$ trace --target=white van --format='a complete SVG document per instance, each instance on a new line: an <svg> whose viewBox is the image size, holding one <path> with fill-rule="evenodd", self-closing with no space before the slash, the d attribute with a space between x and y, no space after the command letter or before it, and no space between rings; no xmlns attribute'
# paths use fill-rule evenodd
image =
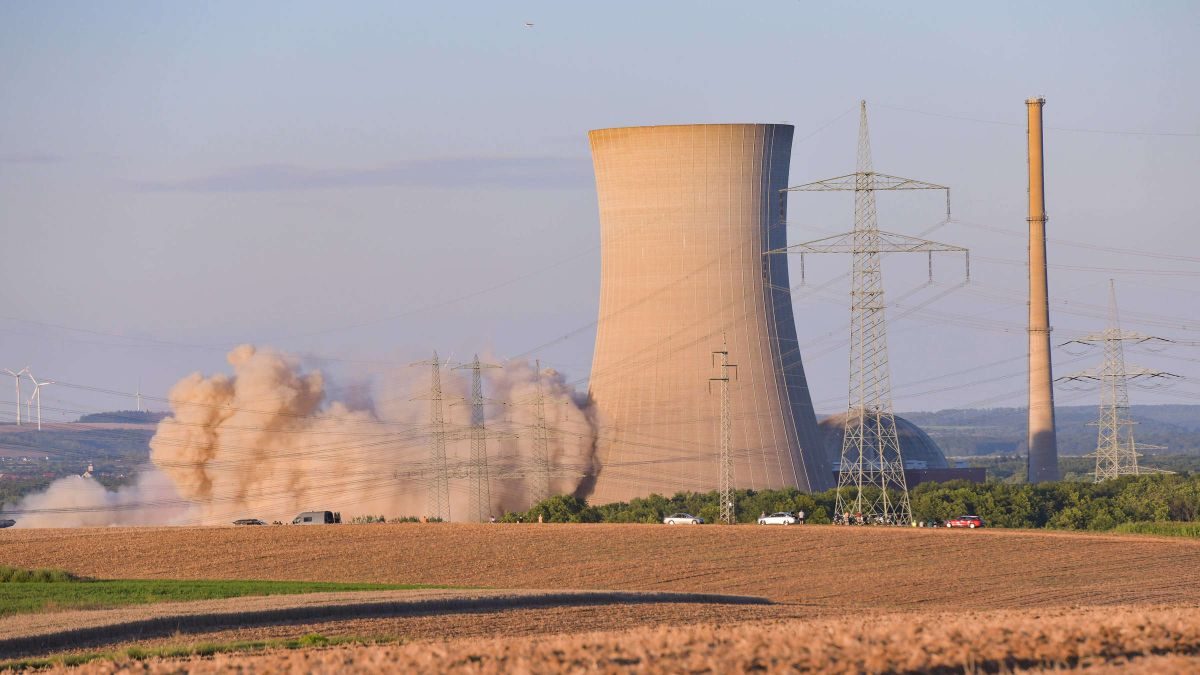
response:
<svg viewBox="0 0 1200 675"><path fill-rule="evenodd" d="M339 512L325 511L312 511L299 514L292 522L293 524L306 525L336 524L341 523L341 517Z"/></svg>

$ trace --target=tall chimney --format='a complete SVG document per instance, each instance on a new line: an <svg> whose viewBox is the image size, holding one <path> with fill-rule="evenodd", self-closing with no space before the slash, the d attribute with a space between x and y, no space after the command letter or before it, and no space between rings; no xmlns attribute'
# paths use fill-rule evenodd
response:
<svg viewBox="0 0 1200 675"><path fill-rule="evenodd" d="M1058 459L1053 398L1046 248L1042 114L1045 98L1027 98L1028 181L1029 267L1029 317L1028 330L1029 344L1028 449L1027 480L1034 483L1059 479Z"/></svg>

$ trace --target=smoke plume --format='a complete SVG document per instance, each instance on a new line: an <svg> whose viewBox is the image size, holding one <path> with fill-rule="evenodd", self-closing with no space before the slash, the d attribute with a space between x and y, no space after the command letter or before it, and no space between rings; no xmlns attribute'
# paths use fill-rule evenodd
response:
<svg viewBox="0 0 1200 675"><path fill-rule="evenodd" d="M90 478L70 477L56 481L44 492L28 497L15 507L19 527L178 524L223 524L242 517L288 522L299 512L313 510L341 511L344 521L359 515L409 516L434 515L429 507L429 405L430 369L410 369L387 376L378 399L371 398L371 388L359 382L332 392L321 371L306 371L297 359L275 350L241 345L226 355L232 374L190 374L169 391L170 415L161 421L150 443L151 466L144 468L135 484L111 492ZM545 447L552 467L551 493L586 494L597 468L594 464L595 422L586 401L553 369L539 371L526 361L511 361L502 369L484 370L486 397L501 404L486 406L486 426L496 435L488 439L492 513L528 509L531 482L546 480L532 459L540 428L536 405L540 391L546 424ZM450 519L467 520L468 488L470 370L442 369L441 374L450 482Z"/></svg>
<svg viewBox="0 0 1200 675"><path fill-rule="evenodd" d="M70 476L55 481L43 492L27 496L15 506L17 527L82 527L136 525L171 525L192 522L193 505L181 501L174 486L166 476L152 467L145 467L134 483L112 492L90 477Z"/></svg>

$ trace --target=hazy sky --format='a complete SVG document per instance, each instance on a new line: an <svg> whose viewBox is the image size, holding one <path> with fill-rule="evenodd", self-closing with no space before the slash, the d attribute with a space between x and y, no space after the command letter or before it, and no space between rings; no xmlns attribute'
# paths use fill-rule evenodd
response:
<svg viewBox="0 0 1200 675"><path fill-rule="evenodd" d="M0 368L32 365L37 375L89 387L159 395L187 372L224 369L223 351L247 340L305 354L344 381L381 376L436 347L453 357L488 350L505 357L530 351L583 383L591 360L598 289L598 220L585 132L593 128L638 124L790 121L796 128L792 183L852 172L859 98L868 99L877 170L952 185L956 222L927 236L973 249L972 285L952 290L962 273L950 262L938 266L938 287L924 289L925 259L888 259L887 272L897 409L1024 404L1025 97L1046 95L1047 201L1053 263L1051 278L1056 343L1103 327L1107 278L1116 277L1128 329L1200 341L1196 178L1200 176L1200 2L815 3L805 2L204 3L7 1L0 4L0 348ZM818 410L834 413L846 404L847 258L808 262L809 286L795 292L798 329ZM852 226L850 195L793 196L789 237L797 243ZM1200 402L1200 349L1182 344L1160 354L1130 353L1128 359L1193 377L1168 391L1133 393L1134 402ZM917 235L940 221L940 197L880 195L881 228ZM130 399L68 387L45 391L47 408L78 411L132 407ZM1059 374L1096 363L1060 350ZM12 418L11 386L0 379L0 421ZM1060 391L1060 403L1093 404L1096 393ZM1112 249L1176 256L1123 255Z"/></svg>

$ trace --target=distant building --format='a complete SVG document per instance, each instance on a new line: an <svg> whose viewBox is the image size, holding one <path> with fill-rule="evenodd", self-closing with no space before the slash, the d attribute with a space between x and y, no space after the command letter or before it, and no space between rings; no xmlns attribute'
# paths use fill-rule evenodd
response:
<svg viewBox="0 0 1200 675"><path fill-rule="evenodd" d="M895 416L895 420L901 455L905 465L905 475L907 486L911 488L923 482L944 482L954 480L966 480L978 483L985 482L986 470L982 468L974 469L960 466L952 467L938 444L917 425L899 416ZM824 450L831 466L835 485L840 468L840 460L847 415L841 414L826 418L819 423L824 439Z"/></svg>

